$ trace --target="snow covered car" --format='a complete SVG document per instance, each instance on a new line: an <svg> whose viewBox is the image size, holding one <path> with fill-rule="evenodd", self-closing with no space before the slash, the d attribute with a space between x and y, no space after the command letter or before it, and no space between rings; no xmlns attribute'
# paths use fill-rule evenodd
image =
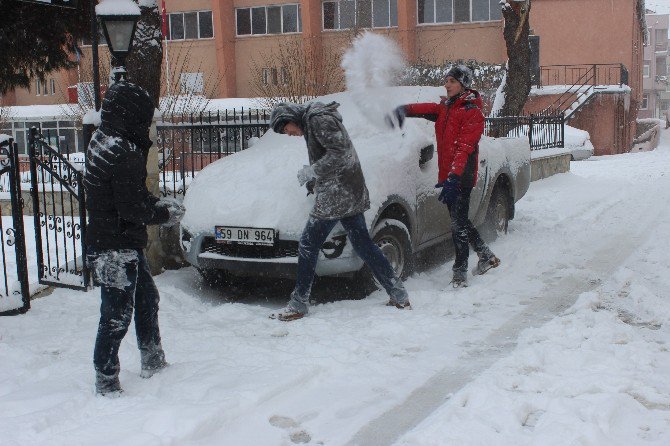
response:
<svg viewBox="0 0 670 446"><path fill-rule="evenodd" d="M309 161L304 138L277 134L270 130L250 148L212 163L200 172L189 186L184 199L186 213L181 223L181 245L187 260L199 270L207 280L224 272L239 276L296 277L298 242L315 198L298 185L295 172ZM389 130L383 123L384 112L373 110L378 107L350 92L343 92L316 99L323 102L337 101L346 127L357 151L370 194L371 208L364 214L371 234L400 276L405 277L412 272L414 254L450 237L450 221L447 207L436 199L439 189L434 188L438 175L433 123L422 119L406 119L403 129ZM514 205L528 190L530 178L530 149L527 139L481 137L478 182L471 196L470 218L476 226L486 224L499 232L506 232L508 221L514 217ZM320 276L353 276L362 270L363 263L353 250L342 227L338 224L322 247L316 272ZM437 101L444 92L442 87L396 87L376 94L386 101L384 109L403 103Z"/></svg>

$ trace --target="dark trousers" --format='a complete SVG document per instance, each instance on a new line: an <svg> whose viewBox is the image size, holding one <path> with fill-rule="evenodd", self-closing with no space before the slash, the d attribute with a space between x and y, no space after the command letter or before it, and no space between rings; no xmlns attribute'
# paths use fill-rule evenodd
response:
<svg viewBox="0 0 670 446"><path fill-rule="evenodd" d="M455 202L449 208L451 220L452 239L454 244L455 252L455 262L453 266L453 271L459 271L466 272L468 267L469 245L470 243L476 252L488 255L490 251L488 247L468 217L471 192L473 188L462 188Z"/></svg>
<svg viewBox="0 0 670 446"><path fill-rule="evenodd" d="M297 277L296 286L291 296L289 307L300 312L306 313L320 248L335 225L341 222L356 253L370 268L375 277L384 288L394 302L401 304L407 303L408 297L401 280L396 277L392 267L377 245L371 239L362 213L338 220L323 220L310 217L300 238Z"/></svg>
<svg viewBox="0 0 670 446"><path fill-rule="evenodd" d="M158 322L159 294L154 282L144 253L140 250L121 250L125 254L120 257L108 254L115 254L114 250L98 251L90 248L88 258L94 272L94 283L101 286L101 297L100 318L94 352L94 362L95 370L107 376L118 376L120 368L118 353L121 342L127 332L134 309L135 317L135 327L138 345L141 353L143 368L164 362L164 356L162 348ZM110 267L109 263L115 262L119 265L112 265L116 270L111 274L104 274ZM109 275L114 276L115 281L109 279ZM102 260L99 264L95 264L98 259Z"/></svg>

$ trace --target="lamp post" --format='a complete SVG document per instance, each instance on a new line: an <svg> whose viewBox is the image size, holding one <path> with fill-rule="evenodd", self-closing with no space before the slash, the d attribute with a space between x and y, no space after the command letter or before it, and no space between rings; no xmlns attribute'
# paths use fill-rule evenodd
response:
<svg viewBox="0 0 670 446"><path fill-rule="evenodd" d="M114 82L124 80L126 75L125 62L126 58L131 50L137 22L140 16L140 10L138 5L131 0L104 0L96 6L96 14L100 21L108 46L109 51L112 55L112 62L114 77Z"/></svg>

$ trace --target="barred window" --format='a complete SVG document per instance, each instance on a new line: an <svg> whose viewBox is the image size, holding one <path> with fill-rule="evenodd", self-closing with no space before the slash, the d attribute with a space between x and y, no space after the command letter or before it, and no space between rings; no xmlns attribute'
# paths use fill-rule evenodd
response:
<svg viewBox="0 0 670 446"><path fill-rule="evenodd" d="M265 6L249 8L236 8L237 36L289 33L301 32L300 9L300 5L296 4Z"/></svg>
<svg viewBox="0 0 670 446"><path fill-rule="evenodd" d="M397 26L397 0L342 0L338 1L326 1L322 3L323 25L323 30L329 30L360 28L385 28Z"/></svg>

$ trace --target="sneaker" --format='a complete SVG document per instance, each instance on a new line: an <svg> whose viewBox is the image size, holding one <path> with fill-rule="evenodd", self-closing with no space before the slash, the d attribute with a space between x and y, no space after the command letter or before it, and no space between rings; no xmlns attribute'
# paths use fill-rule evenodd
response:
<svg viewBox="0 0 670 446"><path fill-rule="evenodd" d="M306 315L305 314L297 311L289 307L284 308L279 310L275 313L270 314L269 319L276 319L282 321L291 321L302 318Z"/></svg>
<svg viewBox="0 0 670 446"><path fill-rule="evenodd" d="M467 287L468 285L467 279L467 275L465 271L454 271L453 274L453 278L451 282L451 283L455 289L456 288Z"/></svg>
<svg viewBox="0 0 670 446"><path fill-rule="evenodd" d="M117 397L121 395L123 391L120 385L120 382L117 375L108 376L100 372L96 371L96 381L95 385L96 389L96 394L103 396L112 398Z"/></svg>
<svg viewBox="0 0 670 446"><path fill-rule="evenodd" d="M491 253L490 256L486 256L480 255L478 263L472 271L472 275L481 275L485 273L490 269L498 267L500 264L500 259Z"/></svg>
<svg viewBox="0 0 670 446"><path fill-rule="evenodd" d="M412 307L409 301L403 304L400 304L392 300L389 300L386 304L386 306L394 306L398 309L403 309L412 310Z"/></svg>

